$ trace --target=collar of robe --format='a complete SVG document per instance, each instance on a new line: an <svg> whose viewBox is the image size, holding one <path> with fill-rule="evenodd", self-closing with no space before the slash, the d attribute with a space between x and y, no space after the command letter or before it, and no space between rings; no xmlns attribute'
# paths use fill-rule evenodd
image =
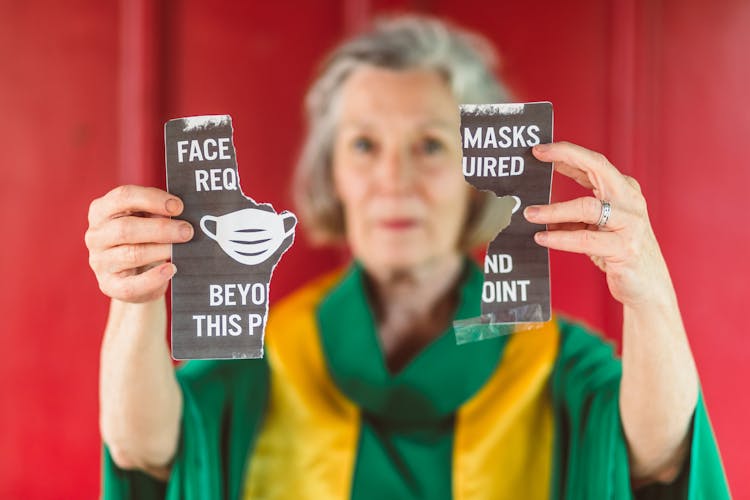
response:
<svg viewBox="0 0 750 500"><path fill-rule="evenodd" d="M364 271L360 263L354 262L338 284L326 296L317 309L317 317L323 350L332 378L342 392L362 409L364 418L405 428L418 428L427 424L438 424L450 422L455 411L481 388L497 367L509 336L505 335L472 343L457 345L454 330L451 326L425 347L398 373L392 373L388 370L376 328L373 310L367 296ZM467 258L460 288L458 305L453 320L479 317L481 310L482 271Z"/></svg>

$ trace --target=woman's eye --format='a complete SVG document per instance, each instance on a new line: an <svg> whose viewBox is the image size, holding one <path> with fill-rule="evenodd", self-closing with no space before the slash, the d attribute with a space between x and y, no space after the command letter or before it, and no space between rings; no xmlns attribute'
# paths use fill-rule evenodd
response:
<svg viewBox="0 0 750 500"><path fill-rule="evenodd" d="M361 153L369 153L373 151L375 146L372 140L366 137L356 137L353 142L353 148L357 151Z"/></svg>
<svg viewBox="0 0 750 500"><path fill-rule="evenodd" d="M422 141L421 148L422 152L429 155L435 154L441 152L444 148L443 142L438 139L432 138L426 138Z"/></svg>

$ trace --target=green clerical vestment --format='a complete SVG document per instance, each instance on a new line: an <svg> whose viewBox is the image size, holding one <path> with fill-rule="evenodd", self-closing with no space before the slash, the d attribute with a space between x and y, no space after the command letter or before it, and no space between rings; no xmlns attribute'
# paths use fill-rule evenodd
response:
<svg viewBox="0 0 750 500"><path fill-rule="evenodd" d="M679 477L671 485L651 485L632 492L626 443L619 416L619 388L621 365L609 344L580 326L559 318L536 328L470 344L457 345L451 328L422 350L404 369L394 375L387 370L365 289L363 271L356 263L346 274L325 277L295 293L272 308L268 323L265 360L190 361L176 372L185 399L179 443L169 482L164 484L140 472L119 470L104 447L103 498L120 499L287 499L482 499L729 498L728 488L703 400L699 398L692 423L690 455ZM472 263L467 265L455 319L478 317L483 274Z"/></svg>

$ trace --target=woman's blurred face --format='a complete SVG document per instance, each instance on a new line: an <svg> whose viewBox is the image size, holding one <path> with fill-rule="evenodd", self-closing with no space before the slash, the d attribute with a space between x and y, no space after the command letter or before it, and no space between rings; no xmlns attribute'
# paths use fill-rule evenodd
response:
<svg viewBox="0 0 750 500"><path fill-rule="evenodd" d="M340 119L334 143L333 170L335 188L344 208L347 237L353 253L372 273L407 269L456 256L466 216L470 188L463 178L460 166L461 159L458 104L446 82L436 72L424 70L396 71L373 67L364 67L355 71L343 85L340 100Z"/></svg>

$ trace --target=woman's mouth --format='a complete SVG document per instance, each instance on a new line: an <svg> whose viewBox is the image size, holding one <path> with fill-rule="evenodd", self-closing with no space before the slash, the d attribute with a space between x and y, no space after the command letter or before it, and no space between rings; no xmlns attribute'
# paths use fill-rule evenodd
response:
<svg viewBox="0 0 750 500"><path fill-rule="evenodd" d="M400 231L412 229L417 227L418 223L417 219L411 218L391 218L385 219L379 221L378 225L385 229L395 231Z"/></svg>

